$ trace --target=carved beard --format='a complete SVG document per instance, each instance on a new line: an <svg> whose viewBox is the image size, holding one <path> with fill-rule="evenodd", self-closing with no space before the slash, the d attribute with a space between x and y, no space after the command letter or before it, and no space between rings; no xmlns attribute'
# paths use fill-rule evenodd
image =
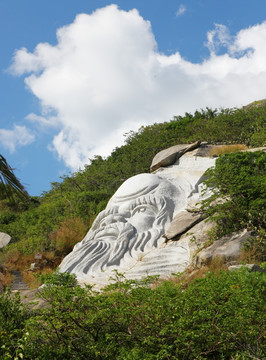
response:
<svg viewBox="0 0 266 360"><path fill-rule="evenodd" d="M140 255L145 252L146 253L153 248L158 247L158 243L159 239L163 240L162 237L166 223L171 220L172 216L171 205L171 200L162 197L158 198L151 194L140 197L134 201L132 203L126 214L121 215L115 206L100 213L95 220L91 229L86 236L80 243L76 244L72 252L66 256L60 266L60 272L72 272L81 277L86 277L89 275L93 277L98 277L102 275L111 276L113 270L118 269L121 273L125 272L135 265ZM126 219L132 216L133 209L141 205L148 205L154 208L155 221L148 231L137 232L136 228L132 225ZM116 222L112 222L108 225L106 220L110 214L112 216L111 220Z"/></svg>
<svg viewBox="0 0 266 360"><path fill-rule="evenodd" d="M130 223L119 223L112 224L88 234L85 239L74 248L73 252L67 255L60 266L60 272L72 272L77 274L92 275L96 275L102 272L107 272L111 276L111 271L118 268L122 272L127 270L127 268L136 263L141 253L146 252L153 248L158 246L158 241L164 233L164 227L159 227L153 228L144 232L137 234L136 230Z"/></svg>

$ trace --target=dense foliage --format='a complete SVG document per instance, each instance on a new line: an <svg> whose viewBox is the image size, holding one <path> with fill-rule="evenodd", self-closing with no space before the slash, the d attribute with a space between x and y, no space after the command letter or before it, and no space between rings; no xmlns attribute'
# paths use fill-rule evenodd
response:
<svg viewBox="0 0 266 360"><path fill-rule="evenodd" d="M53 275L46 286L40 291L40 297L47 301L48 307L28 313L27 323L20 309L17 315L15 311L18 307L15 299L10 298L9 307L6 311L9 315L1 318L1 330L5 333L8 326L8 342L0 350L2 359L8 359L17 352L22 359L59 359L98 360L109 359L133 360L158 359L225 359L262 359L265 355L263 344L265 283L265 273L253 273L246 269L232 272L209 273L206 277L195 281L184 289L182 283L170 281L159 283L152 289L150 285L154 279L148 279L139 284L134 281L117 282L107 288L101 293L97 293L90 287L82 288L75 285L75 279L70 274ZM0 296L0 304L6 301L6 294ZM17 329L13 325L16 321Z"/></svg>
<svg viewBox="0 0 266 360"><path fill-rule="evenodd" d="M22 342L23 337L25 330L26 321L29 317L29 313L25 306L20 302L20 297L18 293L14 293L12 297L10 291L7 291L0 295L0 358L4 360L11 359L15 359L16 355L20 353Z"/></svg>
<svg viewBox="0 0 266 360"><path fill-rule="evenodd" d="M154 359L207 359L240 360L265 358L264 337L264 324L265 273L253 273L246 269L234 272L209 273L204 277L186 285L177 275L174 281L160 282L152 278L141 281L117 281L98 294L90 287L80 288L71 274L52 274L46 278L46 283L39 295L49 305L39 310L30 310L21 304L19 296L6 291L0 295L0 358L4 360L11 359L63 359L123 360ZM143 127L137 132L128 132L124 145L116 149L105 159L97 155L83 171L64 177L61 182L51 184L51 190L26 202L17 196L15 202L10 202L4 190L0 194L0 231L10 233L14 242L0 252L0 262L10 260L17 267L16 259L21 262L24 256L31 263L33 254L41 251L48 258L52 256L55 266L76 242L80 241L98 213L104 209L108 200L123 181L137 173L148 172L153 157L158 151L176 144L193 142L197 140L207 141L212 144L232 144L243 143L252 147L265 145L265 132L266 106L237 109L214 110L208 109L176 117L170 122ZM213 188L213 197L204 203L204 212L217 221L216 237L245 227L256 231L255 244L261 262L265 253L265 190L265 153L260 152L248 153L244 152L221 156L217 161L215 168L208 171L206 185Z"/></svg>
<svg viewBox="0 0 266 360"><path fill-rule="evenodd" d="M213 194L209 199L205 200L202 208L215 220L216 224L217 237L245 228L255 230L259 236L258 241L258 251L262 259L260 259L265 261L265 235L266 213L266 153L261 151L254 152L238 152L230 154L226 154L217 159L215 167L206 171L207 178L205 182L207 187L212 188Z"/></svg>
<svg viewBox="0 0 266 360"><path fill-rule="evenodd" d="M0 263L8 252L11 258L15 252L28 255L38 252L46 252L61 254L55 239L55 234L61 231L61 227L68 221L79 224L79 228L89 228L98 213L104 209L108 200L119 186L128 178L136 174L149 171L149 167L155 154L161 150L176 144L193 142L197 140L207 141L212 144L229 144L244 143L250 146L261 146L266 142L265 132L266 106L253 107L238 109L224 109L219 111L210 109L196 111L194 115L187 113L183 116L175 116L172 121L139 128L139 132L131 132L126 135L125 145L115 149L110 156L105 159L97 155L84 170L64 177L61 182L52 183L50 191L43 193L41 197L32 199L30 203L16 202L20 205L16 208L12 208L7 203L2 193L0 203L0 231L6 232L11 235L13 244L9 245L0 256ZM76 236L76 241L81 241L80 237ZM61 248L68 248L61 243Z"/></svg>

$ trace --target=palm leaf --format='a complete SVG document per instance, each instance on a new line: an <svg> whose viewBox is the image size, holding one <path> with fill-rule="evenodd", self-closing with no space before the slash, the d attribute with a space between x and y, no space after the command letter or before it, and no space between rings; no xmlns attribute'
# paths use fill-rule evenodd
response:
<svg viewBox="0 0 266 360"><path fill-rule="evenodd" d="M13 199L13 195L15 192L18 196L30 199L29 195L22 184L20 182L13 172L13 170L8 164L5 158L1 155L0 156L0 179L1 191L4 191L9 199Z"/></svg>

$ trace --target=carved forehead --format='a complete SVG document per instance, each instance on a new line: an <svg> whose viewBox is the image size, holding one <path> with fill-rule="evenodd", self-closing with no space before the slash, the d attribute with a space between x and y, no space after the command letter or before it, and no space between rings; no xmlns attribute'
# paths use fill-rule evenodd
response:
<svg viewBox="0 0 266 360"><path fill-rule="evenodd" d="M140 174L126 180L119 188L110 200L107 207L108 207L130 201L141 196L148 194L153 193L164 180L157 175L153 174Z"/></svg>

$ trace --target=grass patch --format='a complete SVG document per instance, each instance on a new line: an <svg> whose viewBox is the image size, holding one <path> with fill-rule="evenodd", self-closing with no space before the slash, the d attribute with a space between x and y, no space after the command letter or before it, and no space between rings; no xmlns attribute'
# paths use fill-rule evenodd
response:
<svg viewBox="0 0 266 360"><path fill-rule="evenodd" d="M235 144L231 145L223 145L215 146L210 149L210 156L212 157L217 156L228 153L232 153L238 151L240 151L248 149L248 147L244 144Z"/></svg>

